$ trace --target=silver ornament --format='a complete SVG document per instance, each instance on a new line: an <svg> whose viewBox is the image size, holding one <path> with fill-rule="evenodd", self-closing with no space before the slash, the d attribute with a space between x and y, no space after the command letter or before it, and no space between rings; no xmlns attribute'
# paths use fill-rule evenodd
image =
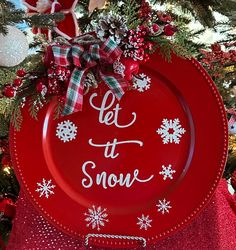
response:
<svg viewBox="0 0 236 250"><path fill-rule="evenodd" d="M8 67L12 67L17 65L21 63L27 56L29 47L27 39L23 32L16 28L11 26L7 26L8 30L8 31L7 35L0 34L0 66Z"/></svg>

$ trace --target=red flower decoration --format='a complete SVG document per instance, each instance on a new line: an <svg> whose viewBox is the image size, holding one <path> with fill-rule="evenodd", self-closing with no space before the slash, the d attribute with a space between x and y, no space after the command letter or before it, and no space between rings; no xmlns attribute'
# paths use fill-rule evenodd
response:
<svg viewBox="0 0 236 250"><path fill-rule="evenodd" d="M54 30L57 34L66 38L67 39L71 39L76 36L80 35L80 31L78 26L77 19L75 13L75 8L78 2L78 0L23 0L23 3L28 9L29 14L40 13L49 13L62 12L65 16L64 20L60 22L58 22L54 28ZM40 28L39 28L35 31L38 33L42 33L46 34L50 41L51 37L51 30L44 30Z"/></svg>

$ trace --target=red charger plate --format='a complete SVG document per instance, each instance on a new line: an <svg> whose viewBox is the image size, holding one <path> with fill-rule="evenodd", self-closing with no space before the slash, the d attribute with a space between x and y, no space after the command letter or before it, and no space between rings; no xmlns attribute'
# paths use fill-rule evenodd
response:
<svg viewBox="0 0 236 250"><path fill-rule="evenodd" d="M27 104L22 110L24 119L22 129L18 132L11 128L11 152L18 179L32 202L41 214L56 227L69 234L85 241L86 244L116 248L131 248L140 244L145 246L171 234L189 223L201 210L211 197L222 175L227 155L228 127L222 100L213 82L196 60L185 60L173 55L171 64L167 62L156 53L149 62L141 67L141 74L136 82L135 89L127 92L118 103L109 89L102 83L98 89L90 91L84 98L83 111L57 120L53 119L55 105L53 101L39 112L38 121L30 118Z"/></svg>

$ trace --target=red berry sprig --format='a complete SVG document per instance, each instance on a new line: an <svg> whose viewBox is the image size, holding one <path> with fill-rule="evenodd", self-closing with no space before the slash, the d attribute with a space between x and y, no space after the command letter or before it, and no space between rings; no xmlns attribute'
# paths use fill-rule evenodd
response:
<svg viewBox="0 0 236 250"><path fill-rule="evenodd" d="M18 77L13 80L13 83L10 83L5 86L3 90L3 95L8 98L12 98L16 96L18 88L22 86L23 84L23 78L26 76L27 72L23 69L18 69L16 73L17 76Z"/></svg>
<svg viewBox="0 0 236 250"><path fill-rule="evenodd" d="M10 84L9 84L7 85L6 85L3 91L3 95L8 98L12 98L16 96L16 88Z"/></svg>
<svg viewBox="0 0 236 250"><path fill-rule="evenodd" d="M18 77L24 77L27 73L24 69L19 69L19 71L18 69L16 73Z"/></svg>
<svg viewBox="0 0 236 250"><path fill-rule="evenodd" d="M51 64L47 71L46 75L42 77L37 79L36 84L36 91L42 95L45 96L46 94L50 95L54 95L61 96L65 95L68 85L71 74L71 70L69 68L60 66L58 65Z"/></svg>
<svg viewBox="0 0 236 250"><path fill-rule="evenodd" d="M15 80L14 78L13 85L13 86L17 88L21 86L22 86L23 82L24 81L20 78L16 78Z"/></svg>
<svg viewBox="0 0 236 250"><path fill-rule="evenodd" d="M236 50L227 48L227 50L223 50L222 46L218 43L216 43L211 45L211 51L201 50L203 57L201 61L206 68L207 68L210 73L215 79L218 78L218 79L224 77L225 73L224 68L225 65L233 65L236 61Z"/></svg>
<svg viewBox="0 0 236 250"><path fill-rule="evenodd" d="M152 16L152 9L148 2L146 0L142 0L141 9L140 7L139 12L138 14L140 19L150 20Z"/></svg>
<svg viewBox="0 0 236 250"><path fill-rule="evenodd" d="M146 26L142 25L135 30L129 30L128 34L127 39L125 42L125 45L124 56L127 57L134 59L134 60L146 62L149 58L149 52L152 51L154 43L148 40L148 37L154 32L158 31L159 27L155 25L154 25L150 28Z"/></svg>

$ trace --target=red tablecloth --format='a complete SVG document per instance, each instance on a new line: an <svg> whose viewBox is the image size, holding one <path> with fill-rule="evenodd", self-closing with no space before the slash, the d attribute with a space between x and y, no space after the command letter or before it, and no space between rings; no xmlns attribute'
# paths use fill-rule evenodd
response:
<svg viewBox="0 0 236 250"><path fill-rule="evenodd" d="M171 250L203 250L207 249L214 250L236 250L236 197L230 194L227 189L227 183L222 180L218 187L216 192L208 205L200 215L188 226L174 235L158 242L154 245L146 248L146 249ZM18 202L17 213L7 250L38 250L55 249L59 250L85 249L83 243L71 237L66 235L47 223L38 213L27 199L22 192Z"/></svg>

